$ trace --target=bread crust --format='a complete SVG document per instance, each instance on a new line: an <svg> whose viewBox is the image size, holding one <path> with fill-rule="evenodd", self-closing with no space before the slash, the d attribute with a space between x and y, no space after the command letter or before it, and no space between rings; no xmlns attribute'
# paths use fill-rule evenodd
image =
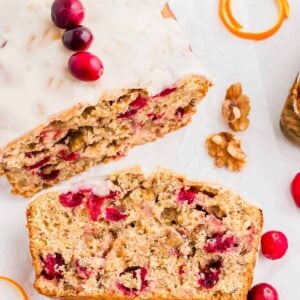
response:
<svg viewBox="0 0 300 300"><path fill-rule="evenodd" d="M200 296L196 298L167 298L159 295L144 299L151 300L225 300L229 299L236 300L246 300L248 292L251 288L253 277L253 271L256 263L258 250L263 224L263 215L262 210L252 205L248 204L248 208L252 210L251 215L253 218L252 220L255 224L257 234L252 246L250 263L248 263L245 272L245 278L243 278L243 286L238 293L230 295L219 293L211 297L211 295L205 296ZM30 204L27 210L27 224L30 240L30 250L33 261L32 262L36 276L36 280L38 279L38 274L41 274L40 260L38 252L34 245L33 240L36 235L36 233L33 222L39 200L38 198ZM218 193L230 193L231 197L239 201L246 202L238 195L234 192L217 184L189 180L189 183L193 186L197 186L203 190L211 191L218 191ZM104 295L75 296L71 296L67 293L60 295L58 299L83 300L114 300L137 299L142 299L138 297L127 297L113 296L108 294ZM111 174L109 178L113 178L127 174L144 175L139 167L134 167L129 169ZM188 179L184 176L162 168L160 168L147 178L159 174L165 174L173 176L180 181L185 181ZM34 284L35 289L40 293L46 296L53 297L58 297L55 293L40 286L37 281ZM58 197L58 193L54 193L52 197Z"/></svg>

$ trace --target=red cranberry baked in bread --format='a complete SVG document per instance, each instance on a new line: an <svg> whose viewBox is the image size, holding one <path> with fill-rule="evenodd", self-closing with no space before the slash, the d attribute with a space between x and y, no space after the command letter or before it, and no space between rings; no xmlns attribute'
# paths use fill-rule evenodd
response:
<svg viewBox="0 0 300 300"><path fill-rule="evenodd" d="M191 181L168 170L159 170L147 178L138 167L114 173L106 178L77 184L68 188L42 194L33 201L27 211L28 226L30 238L30 248L36 275L35 288L44 295L72 299L166 299L207 300L225 299L246 300L248 291L251 285L263 220L261 210L241 199L238 195L221 187L204 183Z"/></svg>
<svg viewBox="0 0 300 300"><path fill-rule="evenodd" d="M12 185L14 193L28 197L43 189L69 178L97 164L122 158L133 146L153 141L187 124L195 113L197 105L205 96L211 84L203 75L203 69L197 57L191 52L189 45L167 6L164 0L81 0L46 0L9 0L0 14L0 153L0 174L6 176Z"/></svg>

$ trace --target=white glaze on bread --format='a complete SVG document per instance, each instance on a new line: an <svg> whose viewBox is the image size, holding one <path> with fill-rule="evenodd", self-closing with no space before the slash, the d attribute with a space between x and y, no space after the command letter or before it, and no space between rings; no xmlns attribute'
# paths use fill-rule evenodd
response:
<svg viewBox="0 0 300 300"><path fill-rule="evenodd" d="M95 38L89 51L97 55L103 62L105 70L102 78L96 82L92 83L81 82L71 77L67 68L67 60L73 53L63 47L61 40L62 30L58 29L51 21L50 15L52 0L0 0L1 6L6 8L0 10L0 46L6 44L0 51L0 147L4 146L9 142L42 123L47 122L51 115L59 113L81 102L95 104L103 92L117 89L138 88L146 88L150 94L154 95L173 83L182 76L189 74L202 74L203 70L199 61L190 50L182 32L174 20L161 18L161 10L166 0L82 0L86 10L86 16L83 23L91 29Z"/></svg>

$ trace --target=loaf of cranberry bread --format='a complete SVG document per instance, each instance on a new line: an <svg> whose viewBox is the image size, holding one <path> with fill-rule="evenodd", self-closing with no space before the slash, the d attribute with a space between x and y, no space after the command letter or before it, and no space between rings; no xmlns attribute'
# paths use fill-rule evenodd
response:
<svg viewBox="0 0 300 300"><path fill-rule="evenodd" d="M34 286L42 294L53 297L62 297L73 299L165 299L208 300L225 299L246 300L248 290L251 285L263 220L261 210L241 199L238 195L221 187L204 183L191 181L168 170L159 170L147 178L138 167L114 173L106 178L77 184L37 196L29 206L27 213L30 247L36 278Z"/></svg>
<svg viewBox="0 0 300 300"><path fill-rule="evenodd" d="M0 11L0 144L0 175L6 175L13 188L13 192L28 197L43 189L69 178L97 164L121 158L134 146L153 141L162 136L187 124L196 111L197 104L204 98L211 84L203 75L203 69L198 59L190 50L189 45L167 6L163 0L81 0L85 10L84 25L90 29L94 38L89 50L103 62L104 70L102 77L96 81L84 82L74 78L66 67L68 59L73 53L64 47L61 38L64 32L51 22L51 7L53 0L1 0L6 8Z"/></svg>

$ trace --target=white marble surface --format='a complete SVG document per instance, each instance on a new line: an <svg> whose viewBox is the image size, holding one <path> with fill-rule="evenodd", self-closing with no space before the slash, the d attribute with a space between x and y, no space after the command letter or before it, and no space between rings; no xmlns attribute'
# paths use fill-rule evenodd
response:
<svg viewBox="0 0 300 300"><path fill-rule="evenodd" d="M189 126L154 143L136 148L124 160L104 166L99 166L77 179L93 175L106 174L114 170L140 163L147 172L159 165L171 168L195 178L218 182L235 190L247 199L263 207L265 218L265 230L274 229L285 231L290 241L290 250L283 259L274 262L260 256L255 275L255 282L269 282L278 289L281 300L300 300L300 288L298 283L300 276L300 230L299 211L292 202L289 192L289 185L291 178L300 168L300 149L290 144L282 137L278 128L279 115L290 85L296 75L300 62L300 35L295 32L300 29L300 11L299 0L290 0L292 7L292 15L277 35L266 41L258 43L240 40L228 33L219 20L217 13L218 1L206 0L170 0L180 23L188 34L194 51L200 56L215 82L215 86L210 93L208 98L200 105L200 109L193 121ZM202 145L208 134L220 130L228 130L220 115L220 106L226 87L234 81L241 81L252 100L251 127L246 132L237 134L242 140L249 159L247 167L244 172L237 174L215 168ZM1 178L0 183L0 234L1 238L0 249L0 274L11 276L22 284L28 293L30 300L41 300L46 298L39 296L31 287L33 276L28 250L28 242L26 233L24 212L28 202L18 197L10 196L7 183ZM270 24L275 20L276 10L273 1L264 0L233 1L237 12L245 24L252 24L257 28ZM6 296L0 292L0 300L7 300Z"/></svg>

